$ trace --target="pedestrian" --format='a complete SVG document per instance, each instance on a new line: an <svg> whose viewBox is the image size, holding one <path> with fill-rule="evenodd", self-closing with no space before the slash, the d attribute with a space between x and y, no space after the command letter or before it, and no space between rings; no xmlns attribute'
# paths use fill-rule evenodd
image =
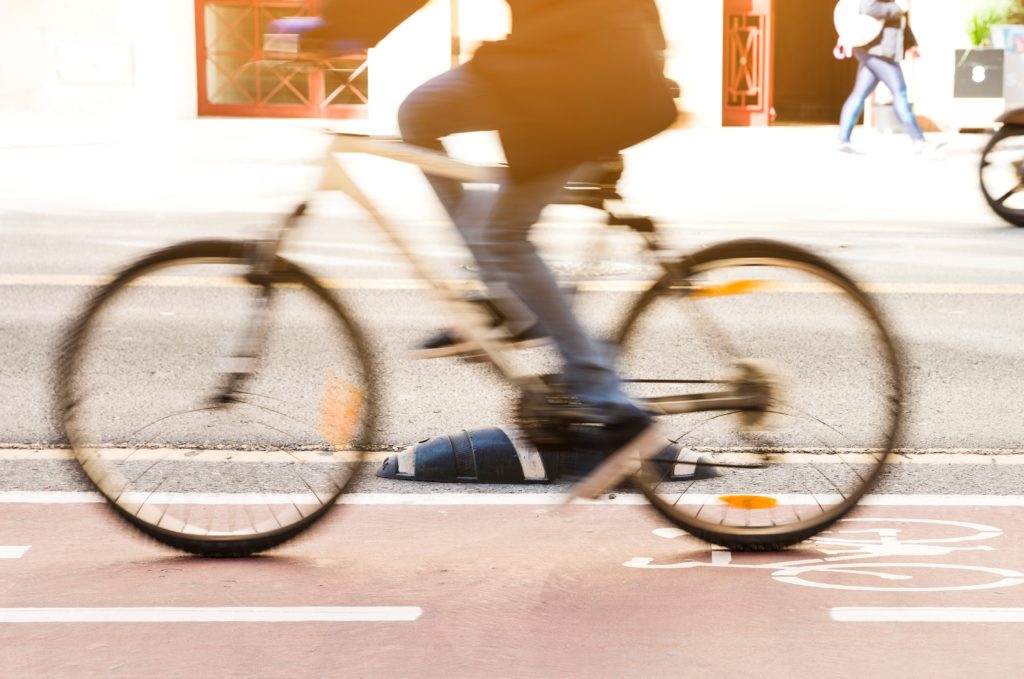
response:
<svg viewBox="0 0 1024 679"><path fill-rule="evenodd" d="M906 8L894 0L859 0L859 13L881 22L880 31L871 41L859 46L851 46L843 43L842 33L833 53L836 58L841 59L853 56L859 63L855 84L841 111L838 150L845 153L858 153L851 143L852 132L862 113L866 101L881 81L892 91L894 111L903 128L911 138L914 150L919 153L930 148L911 108L907 92L907 87L900 63L904 58L915 58L919 56L916 39L910 26Z"/></svg>

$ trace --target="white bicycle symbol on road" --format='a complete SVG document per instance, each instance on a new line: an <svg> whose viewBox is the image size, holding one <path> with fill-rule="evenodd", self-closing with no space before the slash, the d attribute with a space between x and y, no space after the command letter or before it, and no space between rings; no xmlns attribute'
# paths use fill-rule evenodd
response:
<svg viewBox="0 0 1024 679"><path fill-rule="evenodd" d="M622 565L631 568L650 569L731 568L769 570L778 582L811 587L857 591L922 592L962 591L1010 587L1024 583L1024 573L1004 568L923 562L886 562L850 563L858 560L875 559L942 557L957 552L995 551L988 545L950 546L959 543L975 542L1000 537L1003 530L991 526L964 522L923 519L876 518L851 518L840 521L834 529L824 532L810 541L809 546L824 555L819 558L763 563L735 563L731 552L712 550L710 561L688 560L679 563L657 564L649 557L635 557ZM942 527L941 532L952 534L944 537L900 539L903 528ZM913 582L917 576L933 579L940 574L944 582L950 582L946 575L964 583L919 586ZM654 530L659 537L675 538L686 534L673 527Z"/></svg>

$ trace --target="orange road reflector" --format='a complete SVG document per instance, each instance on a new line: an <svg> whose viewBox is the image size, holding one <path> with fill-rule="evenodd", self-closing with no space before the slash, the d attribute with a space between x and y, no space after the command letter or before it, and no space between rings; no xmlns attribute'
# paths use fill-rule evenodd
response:
<svg viewBox="0 0 1024 679"><path fill-rule="evenodd" d="M720 496L718 499L727 505L732 508L749 510L764 509L768 509L776 507L779 502L774 498L765 496L747 495L730 495L728 496Z"/></svg>
<svg viewBox="0 0 1024 679"><path fill-rule="evenodd" d="M363 392L356 386L333 373L328 373L321 403L321 412L320 433L338 450L343 450L350 442L353 434L360 421L364 397Z"/></svg>
<svg viewBox="0 0 1024 679"><path fill-rule="evenodd" d="M772 284L765 281L753 280L738 280L716 285L708 285L695 289L690 293L693 298L708 298L726 296L747 294L761 290L769 290Z"/></svg>

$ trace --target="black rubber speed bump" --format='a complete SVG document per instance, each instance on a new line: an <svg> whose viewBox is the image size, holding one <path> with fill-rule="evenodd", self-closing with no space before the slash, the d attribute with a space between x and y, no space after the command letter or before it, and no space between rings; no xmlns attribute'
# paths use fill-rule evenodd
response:
<svg viewBox="0 0 1024 679"><path fill-rule="evenodd" d="M541 453L513 426L493 426L425 439L386 459L376 474L380 478L456 483L485 483L506 484L547 483L565 476L579 477L587 473L586 465L596 466L597 458L588 460L579 454ZM717 473L700 454L667 441L666 447L652 462L666 479L682 481L715 477Z"/></svg>

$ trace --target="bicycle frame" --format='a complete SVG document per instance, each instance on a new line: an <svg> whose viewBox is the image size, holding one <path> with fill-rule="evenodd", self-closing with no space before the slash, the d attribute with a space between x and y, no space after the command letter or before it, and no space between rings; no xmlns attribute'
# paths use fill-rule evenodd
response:
<svg viewBox="0 0 1024 679"><path fill-rule="evenodd" d="M332 138L323 160L323 171L316 191L341 191L362 208L412 267L416 275L427 283L437 294L447 310L455 332L477 344L485 357L510 383L529 393L549 394L552 389L538 375L517 373L507 359L501 342L494 339L480 313L463 299L455 287L433 273L425 261L408 246L400 231L360 188L344 166L340 156L350 153L363 153L414 165L425 173L453 179L466 183L499 184L507 179L506 167L474 164L452 158L440 152L411 145L396 138L366 136L328 131ZM658 414L669 415L715 410L737 410L763 407L767 401L756 393L744 393L744 389L734 386L719 392L661 397L644 401L645 407ZM609 223L628 226L644 236L649 250L664 255L651 222L646 219L620 218L610 214ZM306 211L311 198L299 206L261 255L267 261L274 255L289 231ZM665 270L675 272L681 279L685 278L685 266L678 272L679 259L660 256L659 261Z"/></svg>

